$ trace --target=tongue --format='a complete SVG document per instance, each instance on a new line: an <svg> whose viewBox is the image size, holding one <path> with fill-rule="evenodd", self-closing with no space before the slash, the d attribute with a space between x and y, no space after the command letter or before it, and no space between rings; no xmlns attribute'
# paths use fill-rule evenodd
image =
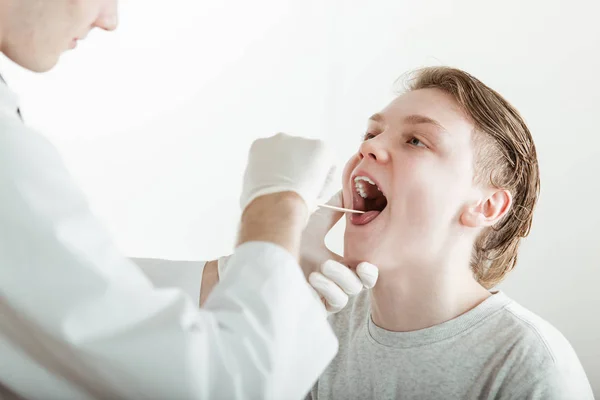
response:
<svg viewBox="0 0 600 400"><path fill-rule="evenodd" d="M351 219L351 223L355 225L363 225L367 224L377 217L380 213L380 211L378 211L372 210L374 211L370 211L363 213L365 214L352 214L350 218Z"/></svg>

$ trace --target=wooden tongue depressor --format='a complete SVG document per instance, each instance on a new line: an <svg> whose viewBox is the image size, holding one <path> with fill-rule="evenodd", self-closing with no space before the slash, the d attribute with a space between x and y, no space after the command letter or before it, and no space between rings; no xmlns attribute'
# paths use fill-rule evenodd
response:
<svg viewBox="0 0 600 400"><path fill-rule="evenodd" d="M338 211L345 212L353 213L364 214L365 212L363 211L355 210L344 208L334 206L326 204L319 204L318 206L320 207L327 208Z"/></svg>

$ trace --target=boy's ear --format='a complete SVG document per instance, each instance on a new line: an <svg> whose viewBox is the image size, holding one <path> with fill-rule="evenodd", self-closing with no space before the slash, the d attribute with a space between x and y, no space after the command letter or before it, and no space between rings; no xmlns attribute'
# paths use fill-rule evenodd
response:
<svg viewBox="0 0 600 400"><path fill-rule="evenodd" d="M460 216L461 223L465 226L474 228L491 226L495 224L506 215L512 204L512 195L508 190L502 189L492 189L484 198L479 200L476 204L466 208Z"/></svg>

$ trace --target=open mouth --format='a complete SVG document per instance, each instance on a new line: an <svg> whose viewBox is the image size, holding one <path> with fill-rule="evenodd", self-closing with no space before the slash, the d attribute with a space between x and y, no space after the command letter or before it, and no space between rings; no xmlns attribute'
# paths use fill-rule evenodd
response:
<svg viewBox="0 0 600 400"><path fill-rule="evenodd" d="M358 175L354 177L353 205L353 209L366 212L363 214L353 214L350 218L352 224L357 225L366 225L375 219L387 206L387 198L372 179L363 175Z"/></svg>

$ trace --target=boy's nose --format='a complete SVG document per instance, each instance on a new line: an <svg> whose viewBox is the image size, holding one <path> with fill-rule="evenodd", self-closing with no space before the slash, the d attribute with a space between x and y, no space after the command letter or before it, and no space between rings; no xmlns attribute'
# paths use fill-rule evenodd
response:
<svg viewBox="0 0 600 400"><path fill-rule="evenodd" d="M118 13L117 0L110 0L101 11L100 14L94 24L94 28L95 27L108 31L113 31L117 28L118 24Z"/></svg>
<svg viewBox="0 0 600 400"><path fill-rule="evenodd" d="M380 136L364 141L361 145L359 149L359 159L369 158L375 161L386 163L389 159L389 154L381 142Z"/></svg>

